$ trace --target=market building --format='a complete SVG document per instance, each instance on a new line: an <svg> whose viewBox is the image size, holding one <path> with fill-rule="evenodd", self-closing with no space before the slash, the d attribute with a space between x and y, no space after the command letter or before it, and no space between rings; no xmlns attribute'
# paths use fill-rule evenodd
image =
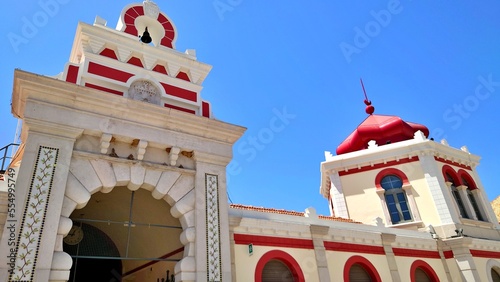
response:
<svg viewBox="0 0 500 282"><path fill-rule="evenodd" d="M5 281L383 281L500 281L500 237L498 221L485 193L476 169L480 159L466 148L451 148L445 140L438 142L428 138L429 130L423 125L404 121L400 117L375 114L371 102L365 100L368 117L338 146L336 154L325 152L325 161L321 163L321 192L330 208L330 216L317 215L313 208L298 212L229 204L226 194L226 167L232 158L232 145L243 135L245 128L214 119L210 103L202 98L202 84L212 66L198 61L194 50L179 51L175 49L176 27L152 0L124 7L116 28L108 27L105 20L97 17L94 24L79 23L69 61L58 77L47 77L19 70L15 71L12 112L23 121L21 144L0 181L1 213L0 280Z"/></svg>

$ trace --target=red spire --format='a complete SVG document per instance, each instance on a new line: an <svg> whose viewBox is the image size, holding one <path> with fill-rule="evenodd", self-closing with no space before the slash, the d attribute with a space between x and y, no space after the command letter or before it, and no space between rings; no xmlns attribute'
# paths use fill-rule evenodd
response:
<svg viewBox="0 0 500 282"><path fill-rule="evenodd" d="M365 112L370 115L372 115L373 114L375 109L374 106L371 105L371 101L369 100L368 99L365 89L362 79L361 77L360 79L361 84L365 97L365 98L364 102L367 107L365 108Z"/></svg>

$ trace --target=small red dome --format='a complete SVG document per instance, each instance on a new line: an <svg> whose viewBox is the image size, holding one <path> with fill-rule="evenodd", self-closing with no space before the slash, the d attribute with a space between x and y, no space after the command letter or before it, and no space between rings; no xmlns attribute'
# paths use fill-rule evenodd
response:
<svg viewBox="0 0 500 282"><path fill-rule="evenodd" d="M378 146L412 139L414 138L414 133L419 130L423 132L427 138L430 132L426 126L414 123L403 121L400 117L394 116L375 115L371 114L338 146L336 151L338 155L365 149L368 147L368 141L375 140Z"/></svg>

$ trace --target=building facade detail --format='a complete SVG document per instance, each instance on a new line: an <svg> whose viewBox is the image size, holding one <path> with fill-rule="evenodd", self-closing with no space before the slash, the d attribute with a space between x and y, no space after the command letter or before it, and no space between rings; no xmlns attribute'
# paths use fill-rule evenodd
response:
<svg viewBox="0 0 500 282"><path fill-rule="evenodd" d="M179 51L175 49L177 31L172 21L150 0L125 6L116 28L110 28L104 19L97 17L94 24L78 24L70 59L60 76L50 77L15 70L11 113L23 121L21 145L8 170L10 174L0 180L0 281L64 282L111 281L149 282L168 281L188 282L225 281L320 281L500 281L500 225L490 205L476 168L480 158L466 147L452 148L446 140L438 142L428 138L429 131L424 125L403 121L400 117L376 115L370 101L366 100L368 117L336 148L337 156L327 151L321 164L320 191L329 207L331 215L318 215L312 206L301 212L228 203L226 169L233 156L233 147L246 128L213 119L210 102L201 99L202 84L212 67L198 61L194 50ZM18 212L9 211L13 203Z"/></svg>
<svg viewBox="0 0 500 282"><path fill-rule="evenodd" d="M206 174L206 199L207 207L206 205L207 250L207 281L222 281L221 264L220 235L219 202L218 179L217 175Z"/></svg>
<svg viewBox="0 0 500 282"><path fill-rule="evenodd" d="M39 256L40 239L43 233L44 226L47 209L50 201L52 181L56 167L58 154L58 149L44 146L41 146L38 151L37 158L31 179L27 200L22 217L20 232L16 243L15 266L11 270L9 278L10 281L33 281L34 274Z"/></svg>

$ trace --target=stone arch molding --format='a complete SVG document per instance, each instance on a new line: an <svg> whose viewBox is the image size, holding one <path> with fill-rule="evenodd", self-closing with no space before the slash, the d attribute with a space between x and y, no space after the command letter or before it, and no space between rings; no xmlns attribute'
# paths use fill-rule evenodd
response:
<svg viewBox="0 0 500 282"><path fill-rule="evenodd" d="M195 242L195 184L194 180L195 172L172 168L150 165L122 160L113 160L105 158L99 159L73 155L70 165L63 203L58 231L58 236L65 237L72 227L72 221L69 217L74 210L84 208L93 194L99 192L108 193L118 186L124 186L133 191L140 189L149 190L155 199L164 199L171 207L172 216L179 219L183 230L180 236L180 241L184 246L184 258L175 265L175 275L190 276L195 276L195 260L194 256ZM52 269L69 270L71 266L71 257L63 252L59 260L52 263ZM55 251L63 251L62 240L58 240Z"/></svg>

